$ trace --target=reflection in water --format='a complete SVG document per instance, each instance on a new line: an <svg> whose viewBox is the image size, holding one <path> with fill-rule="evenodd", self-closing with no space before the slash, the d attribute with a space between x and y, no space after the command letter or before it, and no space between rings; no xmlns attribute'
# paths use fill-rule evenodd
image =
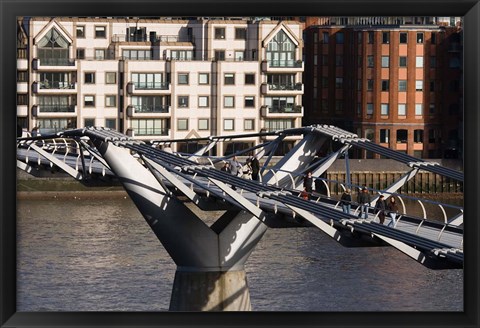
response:
<svg viewBox="0 0 480 328"><path fill-rule="evenodd" d="M18 311L168 311L171 290L176 266L130 200L122 199L86 200L18 200L17 230L18 236L17 275ZM246 265L247 276L253 309L257 311L463 311L463 270L449 270L435 271L427 269L391 247L361 248L345 248L314 228L292 228L288 229L269 229L252 254ZM216 218L220 213L210 213ZM207 223L213 222L211 217Z"/></svg>

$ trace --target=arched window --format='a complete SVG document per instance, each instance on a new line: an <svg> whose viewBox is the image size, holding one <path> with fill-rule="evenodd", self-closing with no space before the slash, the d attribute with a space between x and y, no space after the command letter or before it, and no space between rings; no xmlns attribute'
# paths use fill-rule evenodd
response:
<svg viewBox="0 0 480 328"><path fill-rule="evenodd" d="M292 41L282 29L267 45L267 59L271 67L293 67L295 64L295 45Z"/></svg>
<svg viewBox="0 0 480 328"><path fill-rule="evenodd" d="M67 65L69 61L69 44L67 40L53 27L37 44L38 50L38 57L41 63L46 65L61 66Z"/></svg>

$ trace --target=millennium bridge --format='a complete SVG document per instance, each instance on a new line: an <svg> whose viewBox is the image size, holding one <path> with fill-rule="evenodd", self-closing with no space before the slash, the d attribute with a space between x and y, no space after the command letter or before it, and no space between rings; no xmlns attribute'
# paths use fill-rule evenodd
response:
<svg viewBox="0 0 480 328"><path fill-rule="evenodd" d="M62 131L55 134L17 139L17 167L33 175L40 176L55 169L62 171L88 186L91 182L106 176L117 178L177 266L170 303L170 311L251 311L250 297L244 265L267 229L295 223L312 225L346 247L391 246L432 270L463 268L463 208L426 199L415 198L423 211L423 217L410 215L402 199L408 196L396 192L422 169L463 183L463 173L383 147L337 127L326 125L316 125L307 127L260 133L181 140L165 140L139 141L108 128L92 127ZM352 214L343 213L337 198L331 195L326 179L320 178L337 159L345 158L346 181L336 181L343 188L361 188L352 184L350 180L348 150L353 147L364 149L406 165L406 173L384 190L370 189L374 196L366 218L358 218L359 206L352 202ZM263 162L258 181L242 178L220 170L221 165L234 156L241 156L247 154L252 155ZM386 226L391 220L387 217L384 224L380 224L374 206L380 194L400 200L400 212L394 225ZM264 143L224 156L210 156L211 151L218 143L257 136ZM302 198L303 178L307 172L324 183L326 194L314 192L309 199ZM171 142L202 141L203 147L192 154L173 152L167 147ZM203 211L223 210L223 214L209 227L186 204L191 203ZM293 136L299 139L295 146L275 164L270 161L284 138ZM442 210L443 218L430 219L424 203L434 203ZM318 150L327 142L337 143L339 150L322 157L318 157ZM450 207L457 214L448 218L444 207Z"/></svg>

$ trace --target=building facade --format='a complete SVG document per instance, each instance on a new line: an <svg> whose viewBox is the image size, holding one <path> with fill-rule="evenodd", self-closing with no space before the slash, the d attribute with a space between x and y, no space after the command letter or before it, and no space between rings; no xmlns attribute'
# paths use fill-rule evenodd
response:
<svg viewBox="0 0 480 328"><path fill-rule="evenodd" d="M463 68L461 25L455 20L432 17L378 17L332 18L308 18L305 34L305 94L304 98L305 114L304 124L324 123L336 125L382 145L421 158L456 158L460 156L463 140L462 134L463 112L462 72ZM373 154L364 151L353 155L359 158L374 158Z"/></svg>
<svg viewBox="0 0 480 328"><path fill-rule="evenodd" d="M19 126L29 130L37 127L42 135L61 130L89 126L104 126L143 140L166 140L205 137L213 135L230 135L297 127L301 126L303 114L302 97L303 93L302 24L294 21L278 21L254 19L219 19L197 18L185 19L163 18L52 18L35 17L19 20L17 114ZM241 142L217 147L217 155L262 142L259 138L251 138ZM186 144L171 145L176 150L193 150ZM296 140L287 138L283 147L291 148Z"/></svg>

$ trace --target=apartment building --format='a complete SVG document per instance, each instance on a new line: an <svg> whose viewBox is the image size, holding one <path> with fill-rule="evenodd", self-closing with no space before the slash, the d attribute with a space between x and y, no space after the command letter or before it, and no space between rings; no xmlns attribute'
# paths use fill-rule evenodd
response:
<svg viewBox="0 0 480 328"><path fill-rule="evenodd" d="M303 114L302 97L303 93L302 24L294 21L278 21L255 19L165 18L113 18L34 17L19 20L17 114L19 126L31 130L37 126L42 135L69 128L80 128L86 126L103 126L112 128L141 140L167 140L204 137L215 135L232 135L297 127L301 126ZM218 147L216 151L218 155L262 142L259 138L252 138ZM175 151L192 150L200 145L190 144L171 144ZM283 146L285 150L292 147L296 139L286 138Z"/></svg>
<svg viewBox="0 0 480 328"><path fill-rule="evenodd" d="M305 46L305 124L320 123L331 124L344 128L381 145L421 158L461 157L463 139L462 135L463 111L462 73L463 67L462 53L463 49L461 26L458 19L433 17L325 17L307 19ZM363 151L353 155L359 158L373 158L373 154Z"/></svg>

